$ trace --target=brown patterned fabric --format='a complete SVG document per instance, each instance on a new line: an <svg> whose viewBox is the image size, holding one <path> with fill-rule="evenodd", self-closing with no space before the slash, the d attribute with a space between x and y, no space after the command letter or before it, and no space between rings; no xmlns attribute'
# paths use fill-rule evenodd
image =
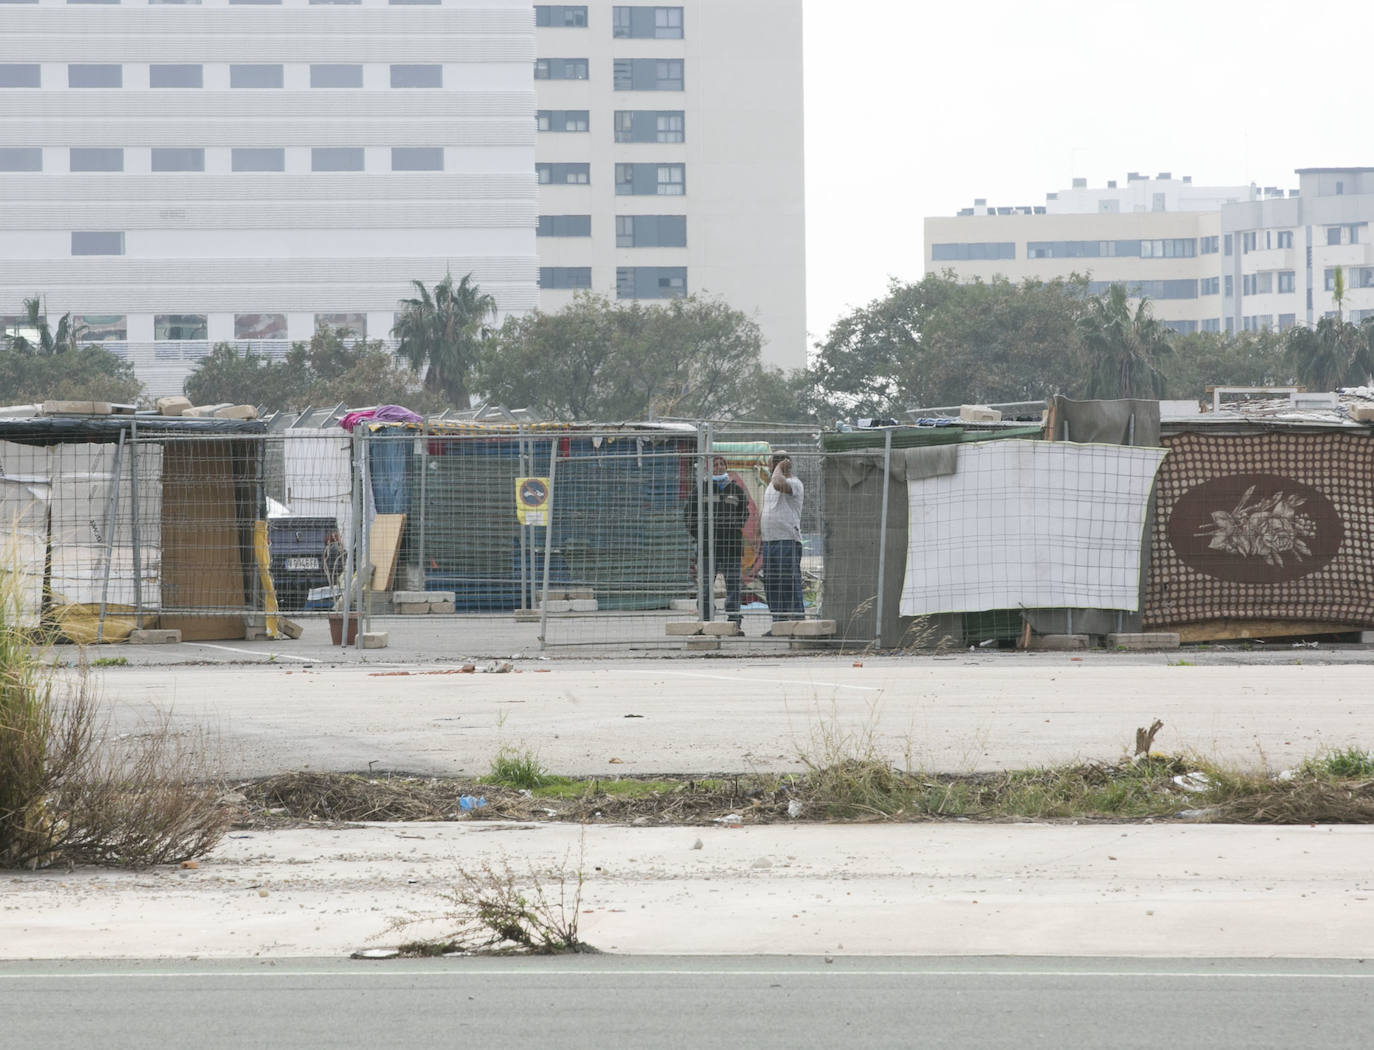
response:
<svg viewBox="0 0 1374 1050"><path fill-rule="evenodd" d="M1374 438L1363 433L1269 433L1250 435L1179 434L1161 439L1170 450L1157 475L1151 566L1145 594L1144 623L1147 629L1225 618L1317 621L1374 627Z"/></svg>

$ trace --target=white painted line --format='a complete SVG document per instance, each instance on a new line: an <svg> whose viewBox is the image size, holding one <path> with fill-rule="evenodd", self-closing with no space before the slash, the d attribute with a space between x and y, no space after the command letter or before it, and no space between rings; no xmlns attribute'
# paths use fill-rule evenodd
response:
<svg viewBox="0 0 1374 1050"><path fill-rule="evenodd" d="M309 658L295 655L276 653L264 653L260 651L249 650L203 642L191 642L182 644L196 645L228 652L241 653L249 655L263 657L265 662L270 662L274 655L277 659L292 660L303 662L319 662L314 658Z"/></svg>
<svg viewBox="0 0 1374 1050"><path fill-rule="evenodd" d="M542 978L552 975L592 978L601 977L681 976L734 978L743 977L821 977L827 979L847 977L988 977L1145 979L1320 980L1374 980L1374 973L1356 972L1325 973L1218 971L1132 971L1013 969L986 970L858 969L850 967L817 969L642 969L606 970L530 968L508 969L408 969L391 966L384 960L358 960L358 967L345 970L295 970L275 965L270 969L247 971L212 970L193 972L170 971L59 973L0 973L0 980L174 979L192 978L315 977L356 977L362 974L414 977L529 977Z"/></svg>
<svg viewBox="0 0 1374 1050"><path fill-rule="evenodd" d="M633 668L620 668L617 673L634 673L652 675L670 675L733 682L745 682L763 685L772 684L789 684L840 689L849 689L863 691L882 691L886 687L832 683L802 680L769 678L765 679L748 678L737 675L718 675L699 672L652 670Z"/></svg>

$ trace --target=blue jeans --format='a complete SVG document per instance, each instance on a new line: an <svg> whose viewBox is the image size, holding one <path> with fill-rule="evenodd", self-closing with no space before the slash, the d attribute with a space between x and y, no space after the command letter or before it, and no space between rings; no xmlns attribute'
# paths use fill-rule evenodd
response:
<svg viewBox="0 0 1374 1050"><path fill-rule="evenodd" d="M800 542L789 540L763 542L763 566L765 593L771 616L773 620L799 619L804 616L803 591L800 568L802 546Z"/></svg>

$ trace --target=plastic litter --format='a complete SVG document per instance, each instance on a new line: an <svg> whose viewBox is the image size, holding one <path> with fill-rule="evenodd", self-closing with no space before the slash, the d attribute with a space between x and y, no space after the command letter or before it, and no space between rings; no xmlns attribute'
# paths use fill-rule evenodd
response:
<svg viewBox="0 0 1374 1050"><path fill-rule="evenodd" d="M788 802L787 813L789 818L796 819L803 813L803 805L801 801L797 799L793 799Z"/></svg>
<svg viewBox="0 0 1374 1050"><path fill-rule="evenodd" d="M465 812L486 806L486 801L484 797L476 797L468 795L462 795L459 800L460 809Z"/></svg>
<svg viewBox="0 0 1374 1050"><path fill-rule="evenodd" d="M1205 791L1211 786L1210 781L1206 774L1199 771L1189 773L1173 777L1173 783L1181 789L1190 793L1196 793Z"/></svg>
<svg viewBox="0 0 1374 1050"><path fill-rule="evenodd" d="M714 822L728 826L737 826L743 824L743 818L738 814L730 814L723 817L715 818Z"/></svg>

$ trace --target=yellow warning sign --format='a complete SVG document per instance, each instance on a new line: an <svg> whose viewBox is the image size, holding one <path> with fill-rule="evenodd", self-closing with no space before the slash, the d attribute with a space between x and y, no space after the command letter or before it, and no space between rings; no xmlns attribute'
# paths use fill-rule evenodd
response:
<svg viewBox="0 0 1374 1050"><path fill-rule="evenodd" d="M550 496L550 483L548 477L516 477L515 482L515 497L517 518L522 525L548 525L548 507Z"/></svg>

